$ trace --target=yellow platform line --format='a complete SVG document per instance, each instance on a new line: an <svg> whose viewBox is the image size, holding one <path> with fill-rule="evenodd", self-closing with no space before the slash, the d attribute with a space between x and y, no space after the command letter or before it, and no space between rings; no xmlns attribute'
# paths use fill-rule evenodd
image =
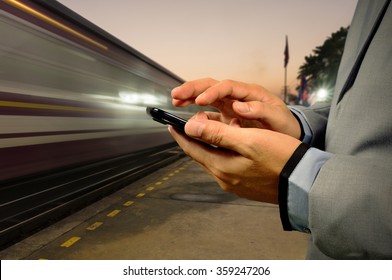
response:
<svg viewBox="0 0 392 280"><path fill-rule="evenodd" d="M122 205L127 207L133 204L135 202L133 201L125 201L127 202L123 203L124 204Z"/></svg>
<svg viewBox="0 0 392 280"><path fill-rule="evenodd" d="M103 224L103 222L96 222L92 224L86 228L86 230L90 230L91 231L95 230Z"/></svg>
<svg viewBox="0 0 392 280"><path fill-rule="evenodd" d="M140 198L146 195L144 194L146 193L140 192L142 193L139 193L135 196L139 198Z"/></svg>
<svg viewBox="0 0 392 280"><path fill-rule="evenodd" d="M120 213L122 211L117 209L115 210L114 210L108 214L107 213L107 217L113 217Z"/></svg>
<svg viewBox="0 0 392 280"><path fill-rule="evenodd" d="M180 170L184 170L185 168L186 167L181 167L176 170L172 173L171 173L166 177L162 178L162 180L154 183L158 186L164 183L162 182L163 181L167 181L171 178L168 178L176 175L176 174L180 173ZM72 237L61 245L61 247L70 247L81 239L81 237ZM95 230L103 224L103 222L95 222L86 228L86 230L90 230L91 231ZM115 210L114 210L108 214L107 213L107 217L113 217L120 213L122 211L117 209ZM129 206L135 203L134 202L130 200L123 203L123 206ZM155 189L153 186L149 186L145 189L148 191L151 191ZM136 195L136 197L140 198L146 195L142 192ZM187 163L187 165L191 164L192 163Z"/></svg>
<svg viewBox="0 0 392 280"><path fill-rule="evenodd" d="M61 247L65 247L68 248L75 244L77 242L82 238L80 237L73 237L69 239L60 245Z"/></svg>

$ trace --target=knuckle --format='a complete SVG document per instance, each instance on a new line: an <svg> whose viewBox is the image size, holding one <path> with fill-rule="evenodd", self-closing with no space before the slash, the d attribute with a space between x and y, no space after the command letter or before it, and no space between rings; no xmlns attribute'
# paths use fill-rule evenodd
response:
<svg viewBox="0 0 392 280"><path fill-rule="evenodd" d="M206 136L205 134L205 139L211 144L219 146L222 142L224 138L224 131L221 126L215 126Z"/></svg>
<svg viewBox="0 0 392 280"><path fill-rule="evenodd" d="M218 82L218 81L210 77L208 77L204 79L205 82L213 84L211 83L214 83Z"/></svg>
<svg viewBox="0 0 392 280"><path fill-rule="evenodd" d="M224 79L226 80L222 80L220 84L221 87L226 90L232 89L236 83L234 80L228 79Z"/></svg>
<svg viewBox="0 0 392 280"><path fill-rule="evenodd" d="M222 84L226 84L230 85L233 84L234 81L230 79L226 79L222 80L221 84L222 82Z"/></svg>

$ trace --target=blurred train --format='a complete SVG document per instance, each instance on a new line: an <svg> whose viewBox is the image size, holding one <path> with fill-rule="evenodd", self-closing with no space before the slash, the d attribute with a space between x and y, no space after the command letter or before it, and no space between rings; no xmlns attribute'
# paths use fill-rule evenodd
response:
<svg viewBox="0 0 392 280"><path fill-rule="evenodd" d="M75 179L70 171L120 158L124 164L130 161L126 156L138 154L147 157L142 151L161 151L175 144L164 126L151 120L145 111L146 106L158 106L187 118L198 108L176 109L171 105L170 90L182 83L182 79L75 13L58 2L49 0L5 0L0 3L0 246L2 242L2 235L31 219L26 213L32 209L42 207L43 201L56 200L58 195L43 196L48 190L59 189L59 178L54 178L52 174L62 173L61 187ZM80 182L71 188L75 194L85 183ZM113 168L105 164L105 171ZM68 196L63 189L61 196ZM43 214L37 210L35 216ZM104 171L94 171L100 174Z"/></svg>

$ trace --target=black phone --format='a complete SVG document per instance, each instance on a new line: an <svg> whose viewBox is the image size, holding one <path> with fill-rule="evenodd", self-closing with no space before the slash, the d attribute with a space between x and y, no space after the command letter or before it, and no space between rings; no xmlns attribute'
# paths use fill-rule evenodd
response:
<svg viewBox="0 0 392 280"><path fill-rule="evenodd" d="M154 107L147 107L146 110L147 114L148 114L156 121L166 125L171 125L176 129L181 132L185 133L185 129L184 128L187 121L187 120L173 114L164 110Z"/></svg>

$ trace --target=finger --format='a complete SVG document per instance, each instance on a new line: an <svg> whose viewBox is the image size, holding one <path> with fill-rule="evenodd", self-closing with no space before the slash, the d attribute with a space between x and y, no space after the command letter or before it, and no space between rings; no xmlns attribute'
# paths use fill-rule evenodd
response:
<svg viewBox="0 0 392 280"><path fill-rule="evenodd" d="M203 92L208 88L217 83L218 81L215 80L210 78L204 78L206 79L201 79L187 82L173 89L171 93L172 98L176 100L194 100L197 96Z"/></svg>
<svg viewBox="0 0 392 280"><path fill-rule="evenodd" d="M214 102L218 102L224 98L228 98L245 101L258 100L262 101L269 97L270 93L262 87L258 85L245 83L229 80L225 80L212 85L208 88L206 88L204 92L199 94L195 99L195 103L201 106L205 106L214 104Z"/></svg>
<svg viewBox="0 0 392 280"><path fill-rule="evenodd" d="M252 120L261 120L268 117L269 116L273 115L275 106L273 107L268 104L258 101L254 101L246 102L234 101L232 107L234 112L240 116L245 119Z"/></svg>
<svg viewBox="0 0 392 280"><path fill-rule="evenodd" d="M172 102L173 106L178 107L185 107L189 105L194 104L194 100L182 100L172 99Z"/></svg>
<svg viewBox="0 0 392 280"><path fill-rule="evenodd" d="M217 112L205 111L201 111L197 113L191 118L196 120L198 119L205 120L210 119L208 120L213 120L223 122L222 118L222 114Z"/></svg>
<svg viewBox="0 0 392 280"><path fill-rule="evenodd" d="M191 119L196 120L205 120L209 119L208 114L207 116L206 112L200 111L196 113Z"/></svg>
<svg viewBox="0 0 392 280"><path fill-rule="evenodd" d="M222 114L217 112L205 111L207 112L204 112L207 117L207 119L212 120L218 121L222 121Z"/></svg>
<svg viewBox="0 0 392 280"><path fill-rule="evenodd" d="M204 118L206 117L203 118L206 119L217 121L228 124L234 126L240 127L241 125L240 120L237 118L226 118L220 113L207 111L203 113L208 117Z"/></svg>
<svg viewBox="0 0 392 280"><path fill-rule="evenodd" d="M237 127L239 128L241 127L241 123L239 119L235 118L231 120L229 124L231 126Z"/></svg>
<svg viewBox="0 0 392 280"><path fill-rule="evenodd" d="M296 138L300 138L300 130L298 122L286 105L280 106L274 104L272 105L268 103L258 101L254 101L246 102L235 101L232 106L233 111L244 119L251 120L255 120L261 123L263 128L271 129L283 133L288 134Z"/></svg>

